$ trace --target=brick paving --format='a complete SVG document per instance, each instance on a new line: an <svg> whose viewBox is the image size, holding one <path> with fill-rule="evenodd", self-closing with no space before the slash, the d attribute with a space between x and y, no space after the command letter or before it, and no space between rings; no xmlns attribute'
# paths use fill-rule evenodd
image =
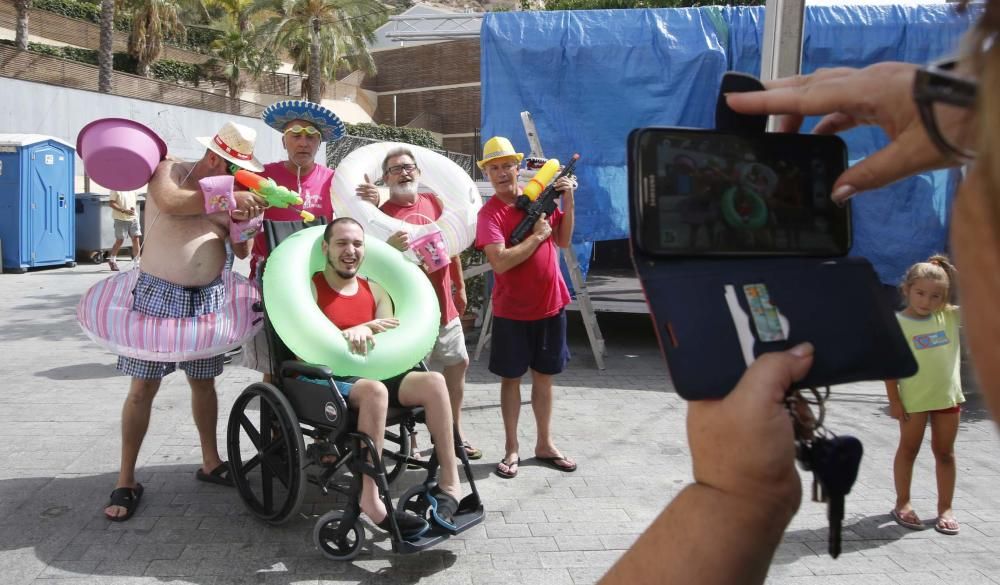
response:
<svg viewBox="0 0 1000 585"><path fill-rule="evenodd" d="M467 436L486 456L472 466L488 512L485 523L425 553L407 556L392 555L384 534L375 535L355 562L339 563L325 559L311 544L314 519L338 503L310 487L302 513L282 526L267 526L249 515L234 490L196 482L193 475L200 459L186 381L176 373L166 379L156 402L137 472L147 490L137 515L125 524L107 522L100 512L114 483L119 457L119 414L129 381L114 370L114 357L87 340L75 322L75 305L83 290L109 274L104 266L84 266L0 275L0 389L0 567L0 583L32 584L245 583L485 584L502 583L572 585L594 583L692 475L684 428L685 404L674 393L644 316L601 315L608 346L607 371L597 371L578 318L571 319L574 358L567 372L557 378L554 431L559 446L580 463L577 473L565 474L525 460L517 478L505 481L490 473L504 452L497 379L486 371L486 357L470 367L463 420ZM994 425L975 394L970 397L958 437L958 486L954 505L963 530L958 537L904 530L889 519L893 498L891 467L897 438L896 424L888 417L882 384L868 383L835 387L826 424L835 431L857 434L867 449L860 476L847 504L843 555L835 561L826 556L825 508L807 501L795 518L775 559L769 584L1000 583L1000 481L1000 450ZM935 498L933 459L926 444L915 469L914 504L927 521L933 517ZM232 364L220 379L220 443L231 403L257 374ZM527 404L521 418L522 455L531 456L534 423ZM392 487L396 496L420 478L412 471Z"/></svg>

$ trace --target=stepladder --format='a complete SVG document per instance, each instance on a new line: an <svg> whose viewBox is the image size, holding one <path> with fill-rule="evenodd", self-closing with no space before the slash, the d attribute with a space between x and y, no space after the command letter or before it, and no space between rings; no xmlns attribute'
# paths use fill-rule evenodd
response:
<svg viewBox="0 0 1000 585"><path fill-rule="evenodd" d="M562 249L562 256L572 283L576 304L581 316L595 362L599 370L604 370L606 350L604 340L583 274L572 245ZM544 162L545 158L531 112L523 111L520 116L530 145L531 159ZM489 344L492 331L493 311L493 303L491 297L486 306L473 359L478 361L482 352Z"/></svg>

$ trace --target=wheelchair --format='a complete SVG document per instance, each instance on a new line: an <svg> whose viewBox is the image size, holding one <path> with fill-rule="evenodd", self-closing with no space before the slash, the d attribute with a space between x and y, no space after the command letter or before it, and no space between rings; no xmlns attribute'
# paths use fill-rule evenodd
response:
<svg viewBox="0 0 1000 585"><path fill-rule="evenodd" d="M248 510L261 521L278 526L300 512L308 484L316 485L325 496L334 491L346 497L344 509L330 511L320 516L313 529L313 541L325 557L344 562L357 556L366 540L359 501L362 489L362 475L373 477L391 523L390 537L393 553L405 554L423 551L484 521L484 510L467 456L455 431L456 454L466 475L471 492L461 500L454 518L456 528L450 531L433 521L426 493L437 485L438 461L434 451L426 461L410 457L411 438L417 425L424 422L423 409L389 408L383 452L370 458L364 454L376 453L372 438L357 431L356 413L351 410L333 382L329 367L297 361L275 332L268 319L265 305L260 310L270 350L273 383L253 383L246 388L233 405L228 421L226 439L230 467L235 487ZM404 540L393 513L395 509L410 511L428 522L431 528L416 540ZM410 464L418 467L427 474L423 481L407 489L393 507L388 485L401 476ZM307 226L301 222L264 221L264 228L270 250L292 233ZM316 441L306 449L304 437ZM324 462L323 457L336 457L334 462Z"/></svg>

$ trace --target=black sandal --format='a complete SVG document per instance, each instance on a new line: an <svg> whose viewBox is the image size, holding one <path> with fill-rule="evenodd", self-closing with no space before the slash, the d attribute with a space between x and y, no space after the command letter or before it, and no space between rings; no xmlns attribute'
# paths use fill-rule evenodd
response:
<svg viewBox="0 0 1000 585"><path fill-rule="evenodd" d="M111 516L105 511L104 515L109 521L118 522L124 522L131 518L135 512L139 503L144 490L142 484L137 483L135 488L131 488L123 487L114 489L110 496L109 501L105 508L112 506L118 506L126 509L126 514L122 516Z"/></svg>

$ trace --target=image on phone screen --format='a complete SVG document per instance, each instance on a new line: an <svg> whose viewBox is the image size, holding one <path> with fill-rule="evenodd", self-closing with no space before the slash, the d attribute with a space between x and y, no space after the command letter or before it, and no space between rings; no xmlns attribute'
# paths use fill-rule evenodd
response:
<svg viewBox="0 0 1000 585"><path fill-rule="evenodd" d="M648 128L635 131L630 138L630 186L633 208L633 235L639 237L641 248L648 253L670 255L787 255L832 256L846 255L850 245L849 207L838 207L829 199L833 183L846 167L846 147L836 136L767 133L746 135L692 129Z"/></svg>

